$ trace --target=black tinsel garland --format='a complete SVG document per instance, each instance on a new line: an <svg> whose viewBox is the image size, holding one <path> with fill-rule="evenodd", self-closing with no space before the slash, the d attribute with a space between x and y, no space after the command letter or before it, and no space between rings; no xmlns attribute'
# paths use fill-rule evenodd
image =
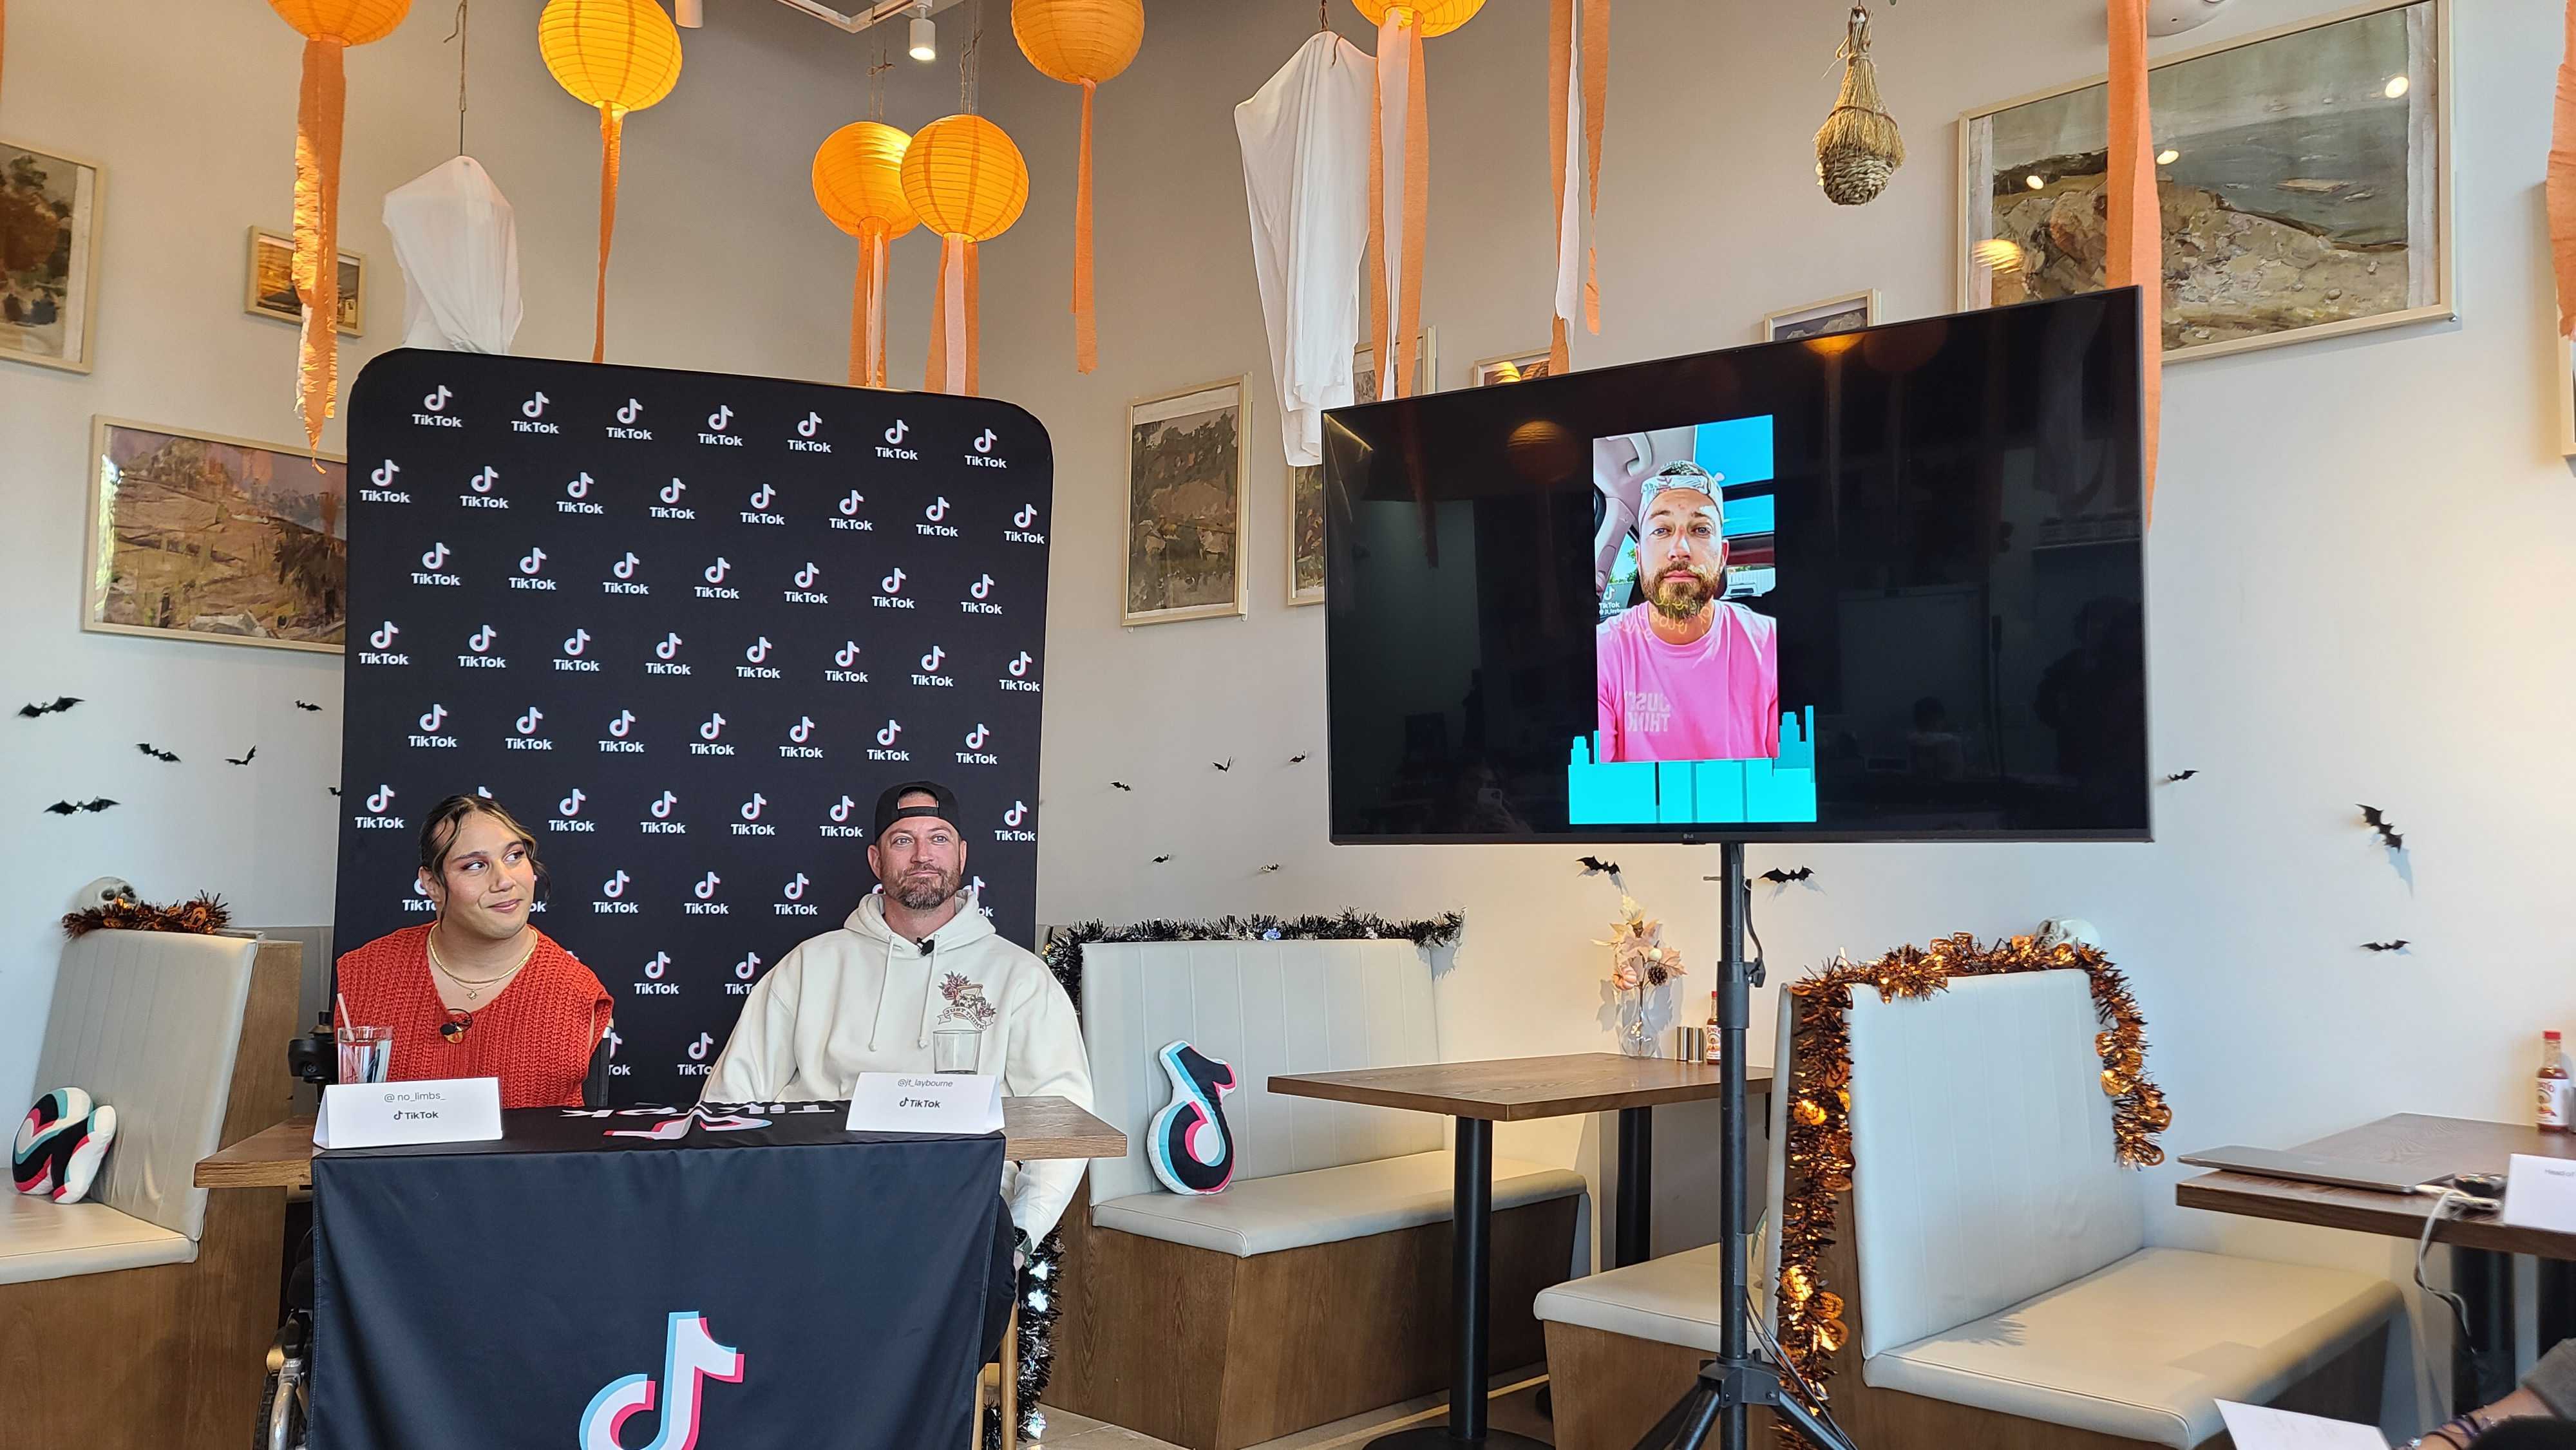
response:
<svg viewBox="0 0 2576 1450"><path fill-rule="evenodd" d="M1021 1417L1020 1436L1023 1442L1041 1437L1046 1422L1039 1403L1052 1375L1053 1331L1060 1314L1059 1289L1063 1250L1061 1231L1053 1231L1039 1244L1019 1272L1017 1295L1017 1403ZM980 1439L985 1450L1000 1450L1001 1409L997 1403L985 1410Z"/></svg>

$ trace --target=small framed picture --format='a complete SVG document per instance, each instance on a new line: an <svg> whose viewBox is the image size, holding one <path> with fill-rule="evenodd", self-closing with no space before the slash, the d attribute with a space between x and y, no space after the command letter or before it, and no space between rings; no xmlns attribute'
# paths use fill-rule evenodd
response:
<svg viewBox="0 0 2576 1450"><path fill-rule="evenodd" d="M93 419L82 628L89 631L323 652L342 653L346 625L347 471L343 457L101 416Z"/></svg>
<svg viewBox="0 0 2576 1450"><path fill-rule="evenodd" d="M1240 547L1245 532L1246 456L1242 443L1246 418L1244 377L1238 377L1135 401L1129 405L1129 468L1121 624L1134 625L1246 614L1246 594Z"/></svg>
<svg viewBox="0 0 2576 1450"><path fill-rule="evenodd" d="M1437 390L1438 370L1437 361L1438 343L1436 327L1427 327L1416 337L1414 379L1409 396ZM1377 401L1378 369L1373 346L1364 345L1354 350L1354 402L1363 403Z"/></svg>
<svg viewBox="0 0 2576 1450"><path fill-rule="evenodd" d="M2563 457L2576 459L2576 343L2558 333L2555 311L2550 314L2550 340L2555 362L2556 410L2559 453Z"/></svg>
<svg viewBox="0 0 2576 1450"><path fill-rule="evenodd" d="M1325 558L1324 471L1321 465L1289 466L1289 605L1321 604L1325 596Z"/></svg>
<svg viewBox="0 0 2576 1450"><path fill-rule="evenodd" d="M1473 365L1470 383L1471 387L1483 387L1513 382L1534 380L1551 375L1551 358L1549 350L1541 349L1535 352L1525 352L1481 360Z"/></svg>
<svg viewBox="0 0 2576 1450"><path fill-rule="evenodd" d="M1762 341L1794 340L1858 330L1880 322L1880 296L1876 289L1870 289L1767 314L1762 320Z"/></svg>
<svg viewBox="0 0 2576 1450"><path fill-rule="evenodd" d="M97 164L0 140L0 357L78 373L92 371L100 250L100 211L104 174Z"/></svg>
<svg viewBox="0 0 2576 1450"><path fill-rule="evenodd" d="M293 238L253 226L249 232L249 259L244 308L246 312L301 326L302 306L292 275ZM364 334L366 262L361 254L343 250L339 255L339 332L354 336Z"/></svg>

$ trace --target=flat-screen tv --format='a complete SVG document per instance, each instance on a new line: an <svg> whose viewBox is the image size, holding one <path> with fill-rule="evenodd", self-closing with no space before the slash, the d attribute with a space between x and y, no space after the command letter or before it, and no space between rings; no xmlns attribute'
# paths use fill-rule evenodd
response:
<svg viewBox="0 0 2576 1450"><path fill-rule="evenodd" d="M2139 298L2124 289L1333 410L1324 423L1331 832L1335 842L1719 840L2148 840Z"/></svg>

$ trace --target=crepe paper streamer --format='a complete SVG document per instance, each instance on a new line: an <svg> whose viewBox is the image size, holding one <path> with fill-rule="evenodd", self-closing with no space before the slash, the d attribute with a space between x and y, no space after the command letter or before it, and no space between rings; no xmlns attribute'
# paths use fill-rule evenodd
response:
<svg viewBox="0 0 2576 1450"><path fill-rule="evenodd" d="M1014 37L1033 66L1048 78L1083 87L1076 195L1075 251L1071 306L1075 321L1078 372L1091 373L1097 365L1097 336L1093 294L1092 161L1093 107L1096 86L1122 73L1140 50L1144 23L1143 0L1013 0L1011 14Z"/></svg>
<svg viewBox="0 0 2576 1450"><path fill-rule="evenodd" d="M1550 146L1558 232L1556 293L1551 331L1550 376L1560 376L1569 369L1568 332L1579 304L1588 332L1599 334L1597 247L1585 242L1579 271L1574 257L1589 220L1597 219L1598 177L1606 112L1610 0L1552 0L1550 43ZM1584 139L1583 165L1569 197L1568 143L1578 133Z"/></svg>
<svg viewBox="0 0 2576 1450"><path fill-rule="evenodd" d="M812 165L812 188L819 207L834 224L860 242L852 308L849 384L883 389L889 385L886 355L885 288L889 242L913 230L920 221L903 192L900 167L911 137L899 129L877 121L859 121L836 130L817 150Z"/></svg>
<svg viewBox="0 0 2576 1450"><path fill-rule="evenodd" d="M1001 128L978 114L961 113L930 122L913 135L900 166L904 195L923 225L942 237L939 285L925 378L926 389L970 396L979 388L978 305L978 246L1004 233L1020 217L1027 201L1028 173L1020 151Z"/></svg>
<svg viewBox="0 0 2576 1450"><path fill-rule="evenodd" d="M1353 0L1357 9L1378 31L1378 103L1371 130L1369 272L1371 279L1370 330L1379 365L1379 399L1399 397L1410 391L1414 341L1418 337L1423 236L1427 218L1428 132L1421 41L1462 27L1481 7L1484 0L1431 0L1418 4L1391 3L1387 0ZM1401 136L1401 147L1390 161L1386 142L1391 131Z"/></svg>
<svg viewBox="0 0 2576 1450"><path fill-rule="evenodd" d="M596 288L593 363L604 362L605 282L614 224L624 116L662 101L675 86L683 61L678 29L654 0L549 0L538 20L538 46L549 72L570 95L599 111L602 143L600 230Z"/></svg>
<svg viewBox="0 0 2576 1450"><path fill-rule="evenodd" d="M2108 140L2106 284L2112 287L2134 285L2140 288L2143 385L2141 428L2143 442L2142 515L2151 524L2159 445L2162 353L2162 238L2149 106L2144 0L2108 0Z"/></svg>
<svg viewBox="0 0 2576 1450"><path fill-rule="evenodd" d="M2576 336L2576 0L2569 0L2565 16L2565 47L2557 78L2552 138L2547 163L2545 193L2559 307L2559 332L2562 337Z"/></svg>
<svg viewBox="0 0 2576 1450"><path fill-rule="evenodd" d="M299 89L294 206L292 278L303 305L296 397L310 449L317 452L324 421L336 412L338 283L336 232L345 101L344 51L347 47L370 43L390 34L407 15L409 0L269 0L276 12L306 38Z"/></svg>

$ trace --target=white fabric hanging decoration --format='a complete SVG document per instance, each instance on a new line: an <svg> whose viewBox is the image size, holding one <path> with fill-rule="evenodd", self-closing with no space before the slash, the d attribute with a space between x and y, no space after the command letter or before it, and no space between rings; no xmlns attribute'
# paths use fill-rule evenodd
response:
<svg viewBox="0 0 2576 1450"><path fill-rule="evenodd" d="M1375 99L1374 62L1367 54L1330 32L1318 32L1235 113L1246 182L1255 263L1278 394L1287 461L1296 467L1321 463L1321 412L1354 402L1352 363L1360 329L1358 279L1367 238L1369 133Z"/></svg>
<svg viewBox="0 0 2576 1450"><path fill-rule="evenodd" d="M407 284L403 346L506 355L523 317L513 209L479 162L461 155L387 194L382 214Z"/></svg>

